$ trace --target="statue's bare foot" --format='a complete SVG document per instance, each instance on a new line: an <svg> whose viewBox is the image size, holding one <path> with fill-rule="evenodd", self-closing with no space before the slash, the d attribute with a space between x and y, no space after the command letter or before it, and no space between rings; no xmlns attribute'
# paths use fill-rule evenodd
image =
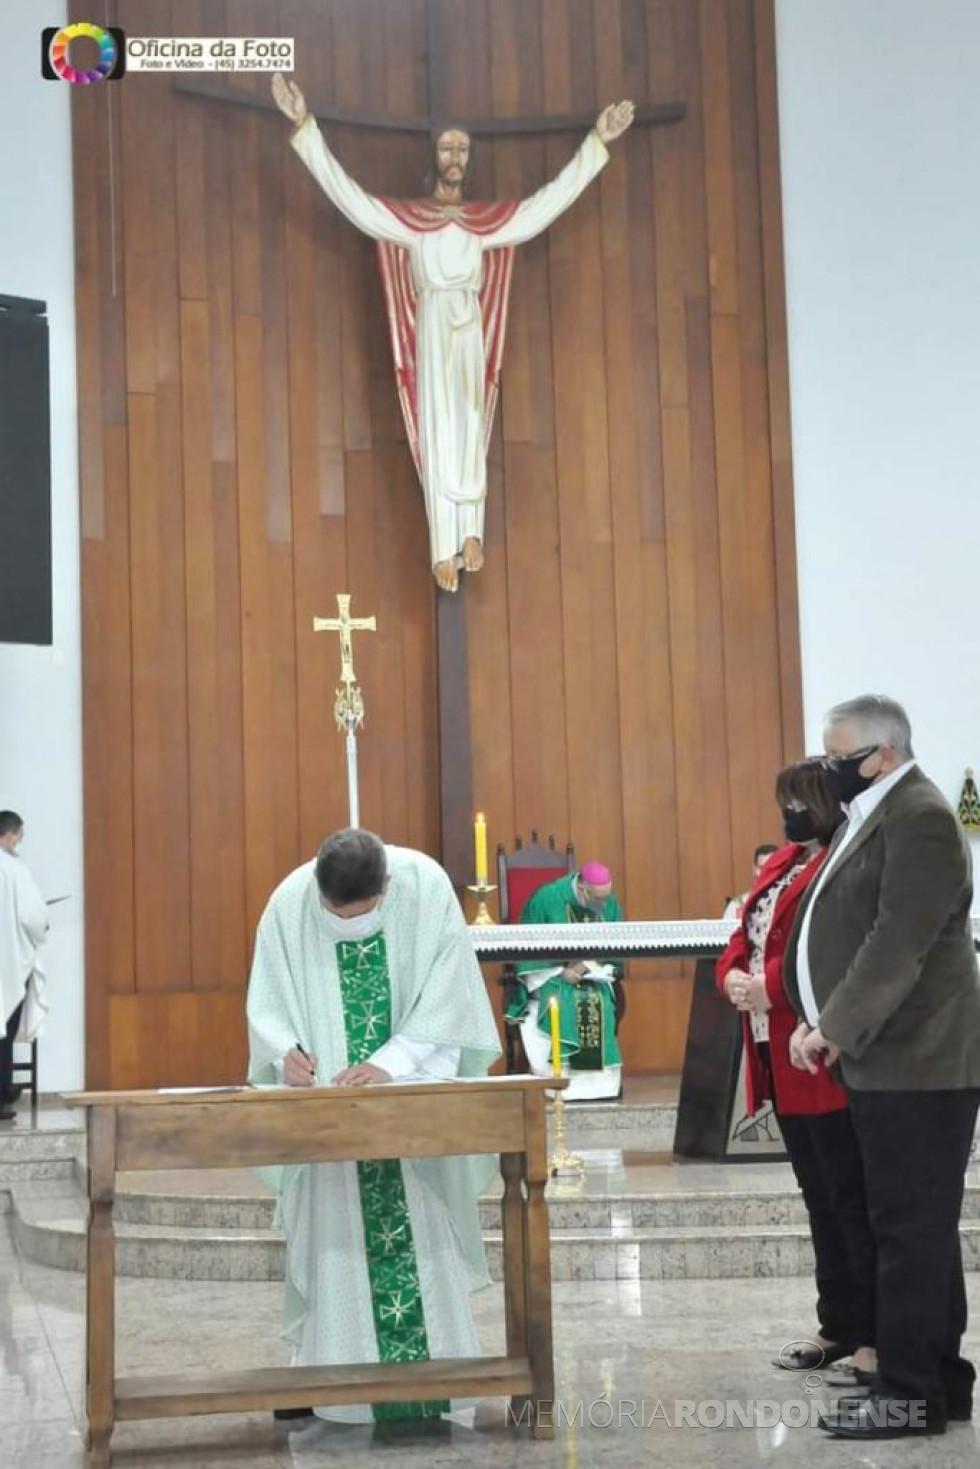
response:
<svg viewBox="0 0 980 1469"><path fill-rule="evenodd" d="M479 571L484 566L484 555L481 541L477 538L472 536L465 539L462 550L463 565L466 571L471 572Z"/></svg>
<svg viewBox="0 0 980 1469"><path fill-rule="evenodd" d="M436 563L432 571L439 587L444 591L455 592L458 588L458 571L454 557Z"/></svg>

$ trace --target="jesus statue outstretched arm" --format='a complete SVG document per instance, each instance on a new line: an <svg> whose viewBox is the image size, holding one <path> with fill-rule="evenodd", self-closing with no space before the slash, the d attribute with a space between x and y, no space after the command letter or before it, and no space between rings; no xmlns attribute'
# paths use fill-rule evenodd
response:
<svg viewBox="0 0 980 1469"><path fill-rule="evenodd" d="M414 233L399 220L385 204L367 191L346 172L329 148L312 115L292 134L291 145L325 193L349 222L371 238L402 246L410 246Z"/></svg>
<svg viewBox="0 0 980 1469"><path fill-rule="evenodd" d="M292 146L326 194L351 223L378 242L398 389L409 443L422 485L429 524L431 568L441 590L456 591L460 568L472 573L482 568L486 481L486 447L492 422L505 329L512 248L543 231L576 200L608 160L607 145L626 131L633 119L633 103L623 102L606 107L574 157L552 181L522 202L468 205L462 196L470 155L470 137L463 128L444 128L434 140L435 187L430 201L385 201L370 194L351 178L330 151L295 84L278 75L273 79L274 100L294 126Z"/></svg>
<svg viewBox="0 0 980 1469"><path fill-rule="evenodd" d="M521 244L541 233L572 205L610 159L607 144L621 136L631 125L634 114L633 103L626 101L606 107L576 153L555 178L520 203L511 217L484 240L485 247L502 248Z"/></svg>
<svg viewBox="0 0 980 1469"><path fill-rule="evenodd" d="M403 246L411 245L413 232L398 220L385 204L365 190L347 173L328 147L298 87L277 75L273 82L273 92L278 106L295 125L291 145L320 186L337 208L353 225L372 238Z"/></svg>
<svg viewBox="0 0 980 1469"><path fill-rule="evenodd" d="M574 156L554 178L518 204L511 218L483 239L484 248L502 248L520 245L542 233L573 204L608 162L609 152L594 128L588 134Z"/></svg>

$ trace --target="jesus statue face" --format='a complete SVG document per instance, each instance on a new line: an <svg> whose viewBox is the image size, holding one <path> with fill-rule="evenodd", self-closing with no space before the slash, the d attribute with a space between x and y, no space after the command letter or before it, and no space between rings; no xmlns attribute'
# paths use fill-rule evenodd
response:
<svg viewBox="0 0 980 1469"><path fill-rule="evenodd" d="M439 184L453 193L461 192L468 168L471 144L470 137L464 130L454 128L446 130L437 137L435 145L435 163Z"/></svg>

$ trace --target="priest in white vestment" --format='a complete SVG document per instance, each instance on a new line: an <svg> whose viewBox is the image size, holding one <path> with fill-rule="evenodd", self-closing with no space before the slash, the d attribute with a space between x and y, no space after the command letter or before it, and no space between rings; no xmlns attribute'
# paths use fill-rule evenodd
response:
<svg viewBox="0 0 980 1469"><path fill-rule="evenodd" d="M482 567L486 489L486 452L492 424L504 338L513 248L543 232L573 203L609 160L606 144L622 135L633 121L633 104L626 102L606 107L574 156L557 177L525 200L472 205L462 199L471 141L464 129L446 128L435 140L436 187L431 199L416 201L385 199L369 194L347 174L327 145L297 85L277 76L272 85L277 104L296 126L291 145L336 207L362 232L378 241L398 389L410 445L422 483L430 531L431 565L440 587L455 591L460 567L472 572Z"/></svg>
<svg viewBox="0 0 980 1469"><path fill-rule="evenodd" d="M500 1053L496 1024L459 904L448 877L435 861L416 851L385 845L370 833L349 828L326 839L316 860L294 871L274 892L260 921L248 996L251 1081L256 1084L361 1085L483 1076ZM294 1346L294 1366L409 1361L479 1354L468 1296L489 1283L476 1201L494 1171L492 1160L463 1157L302 1165L264 1171L279 1190L279 1218L287 1239L284 1335ZM440 1402L323 1408L317 1416L352 1423L437 1415L452 1405Z"/></svg>
<svg viewBox="0 0 980 1469"><path fill-rule="evenodd" d="M29 870L19 854L24 828L23 819L13 811L1 811L0 816L0 1007L0 1120L7 1121L16 1116L12 1104L18 1092L12 1083L12 1048L15 1039L33 1040L40 1031L47 1008L45 997L45 977L40 954L49 926L47 906Z"/></svg>

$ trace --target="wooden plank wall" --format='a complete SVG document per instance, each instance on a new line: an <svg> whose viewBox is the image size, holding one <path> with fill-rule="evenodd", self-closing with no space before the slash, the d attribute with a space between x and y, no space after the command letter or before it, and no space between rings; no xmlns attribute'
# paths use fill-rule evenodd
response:
<svg viewBox="0 0 980 1469"><path fill-rule="evenodd" d="M771 0L466 0L342 0L119 0L114 19L133 35L276 34L297 38L297 78L312 97L405 119L425 113L430 80L451 115L591 112L610 99L687 103L682 125L633 131L596 184L546 237L522 247L516 268L499 419L491 453L486 570L466 585L476 795L495 843L536 827L611 863L632 916L711 916L744 880L753 845L778 833L771 792L775 768L802 747ZM423 510L396 405L373 247L337 216L289 150L280 116L178 94L169 77L142 76L73 95L83 547L88 1084L116 1087L233 1079L244 1065L243 997L253 928L273 885L346 818L342 742L331 726L337 642L310 629L343 589L380 627L356 642L368 713L362 746L362 820L391 840L439 853L434 603ZM631 1069L676 1069L682 1052L690 982L680 968L635 966L624 1049ZM477 144L474 196L525 195L567 161L576 139L557 135ZM416 194L426 166L422 141L339 128L331 138L345 166L376 192ZM426 36L439 35L440 77L427 77Z"/></svg>

